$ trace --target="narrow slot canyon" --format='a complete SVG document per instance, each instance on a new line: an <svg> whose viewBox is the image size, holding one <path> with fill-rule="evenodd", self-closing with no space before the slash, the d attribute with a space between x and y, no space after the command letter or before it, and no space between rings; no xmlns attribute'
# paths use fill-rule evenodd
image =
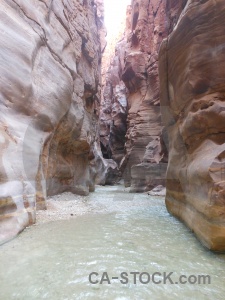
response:
<svg viewBox="0 0 225 300"><path fill-rule="evenodd" d="M225 182L224 171L225 131L224 121L225 53L225 4L223 0L34 0L0 0L0 7L0 245L0 300L38 300L42 299L67 300L104 299L108 300L191 299L224 299L225 287Z"/></svg>

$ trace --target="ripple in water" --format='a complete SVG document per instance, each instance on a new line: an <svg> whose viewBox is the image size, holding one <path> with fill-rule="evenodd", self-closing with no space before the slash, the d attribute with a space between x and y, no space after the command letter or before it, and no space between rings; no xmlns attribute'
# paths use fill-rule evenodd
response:
<svg viewBox="0 0 225 300"><path fill-rule="evenodd" d="M150 197L143 194L134 195L123 192L120 188L107 187L98 189L96 193L90 195L90 199L95 205L106 205L107 211L103 214L95 214L78 217L73 220L59 221L32 227L24 231L20 236L9 243L0 247L0 300L16 299L20 300L47 299L61 300L98 299L132 300L167 299L211 299L224 299L225 291L225 279L224 256L214 254L203 248L190 231L183 225L167 213L163 199L158 197ZM122 272L131 272L135 271L152 273L157 272L174 272L174 276L187 275L209 274L212 281L210 285L185 285L177 284L155 285L151 283L144 285L139 283L133 284L132 280L124 286L117 280L112 280L110 285L106 284L90 285L88 275L92 272L101 273L107 271L110 277L117 276Z"/></svg>

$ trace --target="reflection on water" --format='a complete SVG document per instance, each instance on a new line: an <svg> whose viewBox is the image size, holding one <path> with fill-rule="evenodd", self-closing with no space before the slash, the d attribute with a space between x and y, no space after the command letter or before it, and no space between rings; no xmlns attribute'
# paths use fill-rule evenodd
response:
<svg viewBox="0 0 225 300"><path fill-rule="evenodd" d="M154 299L225 299L225 261L223 255L215 255L203 248L187 228L168 214L165 208L163 199L158 197L151 197L143 194L133 195L123 192L121 188L111 187L97 188L96 193L91 194L88 201L92 201L94 205L107 207L106 213L88 215L65 221L58 221L38 226L34 226L26 230L17 238L0 248L0 300L16 299L21 300L46 299L67 300L90 299L145 300ZM117 276L124 271L129 273L135 271L152 273L157 272L174 272L174 276L187 275L210 274L212 285L185 285L177 284L155 285L151 283L144 285L139 283L135 285L132 280L124 286L117 280L112 280L110 285L106 283L102 284L91 285L88 280L89 273L94 272L101 273L107 271L110 277Z"/></svg>

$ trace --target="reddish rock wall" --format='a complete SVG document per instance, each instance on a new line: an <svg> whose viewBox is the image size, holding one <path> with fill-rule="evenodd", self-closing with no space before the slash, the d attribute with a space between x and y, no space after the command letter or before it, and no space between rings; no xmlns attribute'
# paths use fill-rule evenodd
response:
<svg viewBox="0 0 225 300"><path fill-rule="evenodd" d="M126 26L126 19L124 15L124 19L120 25L120 29L117 35L110 35L108 38L107 46L103 56L102 73L102 95L100 117L100 133L101 147L104 157L114 159L117 163L119 165L125 154L125 137L127 129L126 121L127 117L127 90L121 78L124 67L125 55L127 44L127 40L125 28ZM128 7L127 14L127 20L129 20L130 9Z"/></svg>
<svg viewBox="0 0 225 300"><path fill-rule="evenodd" d="M103 71L103 78L106 78L106 82L104 83L100 123L101 143L104 156L112 157L118 163L120 163L120 168L124 178L126 186L131 186L131 191L136 192L141 192L149 190L158 185L165 184L165 178L167 163L166 133L162 133L161 115L159 97L158 54L160 45L162 41L172 30L178 19L178 17L184 6L186 1L161 1L133 0L127 10L126 29L123 37L116 46L115 53L111 60L111 64L108 69L108 72Z"/></svg>
<svg viewBox="0 0 225 300"><path fill-rule="evenodd" d="M103 154L105 158L112 158L119 164L125 154L125 137L127 128L126 124L127 112L127 100L126 96L127 92L125 85L121 79L122 71L124 67L124 59L126 43L126 39L122 38L116 45L115 54L112 58L108 69L105 75L105 82L102 93L102 98L100 118L100 128L101 146Z"/></svg>
<svg viewBox="0 0 225 300"><path fill-rule="evenodd" d="M223 0L210 0L202 1L190 0L182 14L179 21L172 34L163 43L160 54L161 103L163 120L169 135L169 163L167 177L167 186L166 204L169 211L184 222L192 229L203 244L210 249L217 251L225 251L225 178L224 174L225 142L224 114L225 86L225 28L224 24L225 16L225 4Z"/></svg>

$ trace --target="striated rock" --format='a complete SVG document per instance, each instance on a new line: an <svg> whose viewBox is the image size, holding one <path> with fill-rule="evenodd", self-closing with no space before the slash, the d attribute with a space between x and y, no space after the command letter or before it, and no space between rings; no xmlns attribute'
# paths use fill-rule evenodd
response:
<svg viewBox="0 0 225 300"><path fill-rule="evenodd" d="M125 67L123 71L122 78L129 92L128 99L128 111L126 141L126 155L122 163L122 169L124 173L125 186L131 186L130 192L142 192L151 189L156 185L165 184L165 174L167 158L167 151L162 136L162 131L159 92L158 55L161 42L171 31L177 20L177 16L181 11L186 1L161 1L133 0L132 4L130 18L130 25L125 58ZM147 159L150 154L151 158Z"/></svg>
<svg viewBox="0 0 225 300"><path fill-rule="evenodd" d="M214 251L225 251L225 199L224 195L225 187L224 165L225 141L224 116L225 84L225 29L224 25L225 11L225 4L223 0L211 0L203 1L189 0L172 34L163 43L160 53L160 72L162 116L169 135L169 162L167 176L167 185L166 203L168 211L186 223L190 227L205 246Z"/></svg>
<svg viewBox="0 0 225 300"><path fill-rule="evenodd" d="M25 227L35 222L35 216L36 208L45 208L46 194L51 195L66 191L70 191L74 193L85 194L94 189L95 168L100 168L98 159L93 155L95 144L98 139L98 120L100 97L100 71L101 51L104 47L103 38L104 34L102 1L78 0L55 1L1 0L0 5L0 106L0 141L1 145L0 162L1 179L0 196L0 242L5 241L13 237Z"/></svg>
<svg viewBox="0 0 225 300"><path fill-rule="evenodd" d="M131 171L132 183L133 183L130 188L130 192L143 192L152 190L155 187L159 185L165 185L166 172L167 168L167 164L166 163L152 164L146 163L142 163L137 165L132 166Z"/></svg>
<svg viewBox="0 0 225 300"><path fill-rule="evenodd" d="M161 116L159 98L158 53L161 42L173 29L184 6L187 1L160 1L134 0L127 10L126 27L125 32L115 47L115 55L112 57L112 51L106 55L108 60L111 58L111 63L107 72L105 66L103 69L103 83L104 81L100 119L101 146L104 158L112 158L120 165L120 169L123 175L125 186L131 186L130 192L142 192L151 189L156 184L165 184L165 172L166 166L161 166L167 163L167 150L164 139L166 132L162 133ZM156 174L157 166L153 165L158 164L157 180L153 180ZM147 158L152 152L154 147L154 155L149 159ZM149 163L148 172L146 172L146 168Z"/></svg>
<svg viewBox="0 0 225 300"><path fill-rule="evenodd" d="M106 159L113 158L119 165L125 154L125 137L127 129L126 121L127 117L127 90L121 78L124 67L124 61L127 42L126 41L126 35L124 31L125 27L125 19L120 25L118 35L109 36L107 46L103 56L102 71L102 94L100 116L100 138L103 155ZM129 16L129 11L126 12Z"/></svg>
<svg viewBox="0 0 225 300"><path fill-rule="evenodd" d="M159 137L155 137L147 146L143 159L142 163L132 166L131 171L131 176L132 180L131 183L130 192L143 192L152 190L155 186L165 185L166 174L167 166L167 156L165 156L166 150L162 148L163 142Z"/></svg>
<svg viewBox="0 0 225 300"><path fill-rule="evenodd" d="M125 154L125 148L124 150L126 130L127 106L127 102L126 95L127 91L125 86L121 79L120 79L124 65L124 60L126 40L123 38L116 46L115 56L113 58L106 74L105 84L103 89L101 106L100 121L100 138L103 155L106 158L112 158L119 164Z"/></svg>

